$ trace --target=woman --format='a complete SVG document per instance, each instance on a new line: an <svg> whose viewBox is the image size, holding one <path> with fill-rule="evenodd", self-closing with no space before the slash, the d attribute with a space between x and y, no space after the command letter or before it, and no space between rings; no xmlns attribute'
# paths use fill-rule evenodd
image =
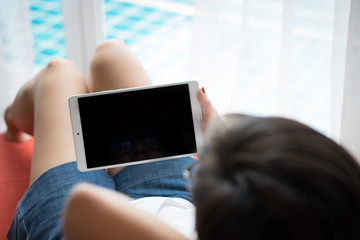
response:
<svg viewBox="0 0 360 240"><path fill-rule="evenodd" d="M143 68L121 41L113 40L104 43L96 51L90 67L89 87L71 62L64 60L53 61L21 89L14 102L6 111L5 116L8 127L8 140L25 141L30 133L34 138L34 151L31 172L31 185L20 202L8 234L8 239L59 239L63 235L67 239L189 239L197 237L202 240L217 239L358 239L360 235L358 228L360 224L360 172L358 164L345 150L329 139L306 126L290 120L278 118L256 118L239 115L228 115L220 119L202 89L197 92L204 116L203 129L207 137L207 145L198 162L190 158L176 159L106 171L78 172L74 163L75 158L67 100L70 95L82 93L147 85L151 83ZM195 209L191 203L192 195L185 189L186 183L182 178L182 171L190 165L186 172L193 184L192 191L196 208L196 222L194 222ZM196 226L197 235L193 230L192 225ZM78 184L82 182L93 184Z"/></svg>
<svg viewBox="0 0 360 240"><path fill-rule="evenodd" d="M56 239L61 237L61 216L64 204L72 187L78 183L85 182L92 183L113 190L119 191L136 200L134 204L138 205L162 216L173 216L172 226L177 225L177 219L182 218L186 225L178 228L182 233L190 237L194 235L193 225L194 207L190 202L191 198L185 187L186 183L182 176L183 169L195 160L189 157L133 166L124 169L114 168L107 171L94 171L82 173L77 170L75 162L75 155L68 104L68 98L72 95L90 92L149 85L151 81L141 65L121 40L108 40L99 46L94 55L91 64L88 85L73 63L64 59L52 60L45 69L41 71L21 88L14 101L7 109L5 113L5 120L8 126L7 137L10 141L26 141L32 134L34 138L34 145L30 181L31 185L19 203L8 234L8 239ZM205 94L199 88L199 97L204 115L204 127L210 117L216 114ZM148 198L154 196L158 198Z"/></svg>

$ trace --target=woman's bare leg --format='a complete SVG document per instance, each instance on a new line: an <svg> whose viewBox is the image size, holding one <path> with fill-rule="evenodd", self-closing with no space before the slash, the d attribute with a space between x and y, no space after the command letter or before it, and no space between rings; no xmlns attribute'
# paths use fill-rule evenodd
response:
<svg viewBox="0 0 360 240"><path fill-rule="evenodd" d="M114 89L118 89L150 85L152 84L150 79L142 65L140 63L121 40L108 40L99 46L94 55L90 68L89 81L90 89L93 91L101 91ZM113 176L122 168L109 169L109 173Z"/></svg>
<svg viewBox="0 0 360 240"><path fill-rule="evenodd" d="M90 90L95 92L100 91L133 87L151 85L151 81L145 70L136 57L132 54L123 41L114 39L110 40L107 40L98 47L93 57L90 68L90 77L89 82L90 86Z"/></svg>
<svg viewBox="0 0 360 240"><path fill-rule="evenodd" d="M48 66L22 87L11 106L6 111L5 118L8 125L8 136L9 140L18 141L22 139L21 134L25 132L34 136L34 145L30 179L31 183L44 172L51 168L70 161L75 161L75 155L70 117L69 113L68 100L69 96L87 92L87 86L82 76L73 63L64 59L57 59L50 62Z"/></svg>

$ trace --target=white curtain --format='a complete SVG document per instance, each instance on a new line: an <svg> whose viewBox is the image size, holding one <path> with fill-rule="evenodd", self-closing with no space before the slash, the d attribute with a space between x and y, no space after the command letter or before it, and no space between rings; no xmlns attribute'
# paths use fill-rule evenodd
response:
<svg viewBox="0 0 360 240"><path fill-rule="evenodd" d="M190 74L191 79L196 79L204 86L213 103L221 113L238 112L266 116L273 115L284 116L296 119L309 125L342 143L360 158L360 111L360 82L358 78L360 74L360 11L359 0L199 0L195 0L195 7L193 37L193 51Z"/></svg>
<svg viewBox="0 0 360 240"><path fill-rule="evenodd" d="M349 29L347 49L346 60L346 65L344 88L343 108L341 113L342 119L341 123L340 138L341 142L360 159L360 109L360 0L351 0L351 7L349 23Z"/></svg>
<svg viewBox="0 0 360 240"><path fill-rule="evenodd" d="M31 77L33 68L33 59L29 12L27 0L0 0L0 114L0 132L4 132L6 129L5 123L3 119L3 114L7 105L11 103L17 92L24 82Z"/></svg>

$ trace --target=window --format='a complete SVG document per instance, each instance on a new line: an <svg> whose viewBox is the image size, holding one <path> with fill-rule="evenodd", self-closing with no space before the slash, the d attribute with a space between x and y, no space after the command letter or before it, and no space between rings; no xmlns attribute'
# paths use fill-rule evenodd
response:
<svg viewBox="0 0 360 240"><path fill-rule="evenodd" d="M193 0L131 0L127 1L111 0L104 0L104 25L106 39L110 39L114 38L121 39L127 44L130 49L139 59L155 83L186 81L191 54L191 45L193 5ZM65 42L65 34L61 0L29 0L34 50L34 62L37 70L43 68L53 57L67 57Z"/></svg>

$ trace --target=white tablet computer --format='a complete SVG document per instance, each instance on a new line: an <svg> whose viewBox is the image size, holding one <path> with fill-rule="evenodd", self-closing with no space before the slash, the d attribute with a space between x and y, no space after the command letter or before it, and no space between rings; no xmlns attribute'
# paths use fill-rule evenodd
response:
<svg viewBox="0 0 360 240"><path fill-rule="evenodd" d="M198 153L203 143L203 136L201 128L202 113L197 97L198 83L193 81L181 83L124 89L77 95L70 97L69 101L71 117L78 169L84 171L116 167L194 155Z"/></svg>

